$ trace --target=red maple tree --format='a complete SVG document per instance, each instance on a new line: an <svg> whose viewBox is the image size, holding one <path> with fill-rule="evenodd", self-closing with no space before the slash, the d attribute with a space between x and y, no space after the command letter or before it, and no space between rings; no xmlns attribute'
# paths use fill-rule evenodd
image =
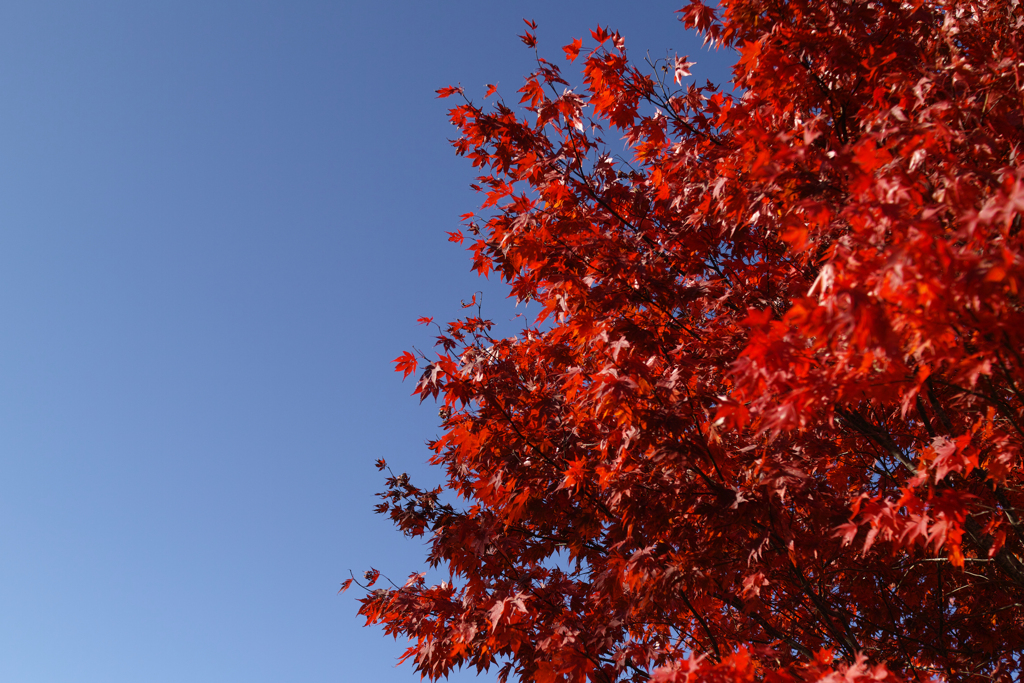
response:
<svg viewBox="0 0 1024 683"><path fill-rule="evenodd" d="M431 680L461 666L498 667L500 680L573 681L1019 680L1024 646L1024 490L1020 455L1024 426L1024 164L1024 8L1018 0L726 0L718 10L692 0L680 17L713 45L737 51L732 90L691 83L687 57L646 64L629 61L622 37L601 27L564 48L566 60L582 65L582 84L572 89L557 64L539 57L516 103L475 104L454 87L439 92L465 98L450 113L461 134L454 147L480 171L481 212L463 216L476 272L500 274L515 298L540 305L540 316L514 337L499 337L478 311L443 328L436 358L400 357L399 371L420 374L418 395L440 400L443 434L431 447L460 503L392 475L380 506L407 535L429 537L429 564L450 572L450 581L431 586L417 573L403 586L368 588L359 612L391 634L413 639L406 656Z"/></svg>

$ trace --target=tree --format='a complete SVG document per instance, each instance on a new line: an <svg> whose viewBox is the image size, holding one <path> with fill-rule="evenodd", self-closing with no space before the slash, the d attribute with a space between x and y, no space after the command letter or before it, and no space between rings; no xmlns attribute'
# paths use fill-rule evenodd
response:
<svg viewBox="0 0 1024 683"><path fill-rule="evenodd" d="M456 150L480 170L481 212L463 216L476 272L500 274L518 300L536 302L542 313L515 337L500 338L478 309L441 329L436 359L407 353L395 360L405 376L422 370L416 393L440 401L443 433L430 447L460 503L391 475L380 507L405 534L429 538L429 565L450 571L450 581L433 586L417 573L403 586L367 588L359 613L413 642L406 655L431 680L458 666L499 667L501 681L611 681L1018 680L1024 652L1024 542L1021 446L1024 439L1024 234L1024 119L1024 10L1018 0L726 0L718 11L692 0L680 17L710 44L736 50L733 89L691 83L687 57L641 64L629 61L621 36L601 28L563 48L570 63L582 56L582 87L571 89L558 64L539 57L516 105L463 101L451 110ZM534 24L522 40L535 50Z"/></svg>

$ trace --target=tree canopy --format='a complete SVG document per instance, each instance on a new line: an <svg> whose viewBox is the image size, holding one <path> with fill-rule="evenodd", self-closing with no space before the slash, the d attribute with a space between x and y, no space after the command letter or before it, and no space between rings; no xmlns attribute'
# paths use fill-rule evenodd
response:
<svg viewBox="0 0 1024 683"><path fill-rule="evenodd" d="M382 588L371 570L359 612L391 634L412 639L406 655L431 680L461 666L498 670L502 681L613 681L1018 680L1024 651L1024 541L1021 448L1024 431L1024 166L1020 157L1024 134L1024 10L1018 0L726 0L716 9L693 0L678 15L712 46L736 51L732 84L695 83L687 56L652 62L630 60L622 36L601 26L554 57L539 55L515 102L506 102L490 87L480 104L454 86L438 92L460 100L449 113L460 132L454 148L478 170L482 204L449 239L468 243L476 272L500 275L516 298L542 311L515 336L501 337L478 309L440 328L437 355L396 358L399 371L419 377L416 393L441 403L442 435L431 443L433 464L445 470L447 486L429 491L391 474L380 507L404 533L429 539L428 563L451 574L437 586L415 573L405 585ZM532 22L522 40L537 50Z"/></svg>

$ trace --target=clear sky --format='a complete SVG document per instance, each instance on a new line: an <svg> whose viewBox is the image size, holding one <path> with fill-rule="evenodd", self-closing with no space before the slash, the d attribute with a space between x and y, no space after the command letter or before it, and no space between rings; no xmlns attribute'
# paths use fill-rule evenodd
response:
<svg viewBox="0 0 1024 683"><path fill-rule="evenodd" d="M437 434L436 408L418 404L389 361L411 345L430 346L418 315L449 319L480 284L470 273L467 254L444 239L459 214L476 208L470 165L454 155L446 140L455 135L433 90L460 81L477 100L490 82L510 99L533 63L517 37L523 16L537 20L542 54L561 60L561 46L600 23L622 32L632 55L690 54L695 77L727 78L731 54L709 52L674 19L675 2L363 2L177 0L173 2L6 0L0 7L0 681L15 683L417 681L413 668L394 664L405 646L361 625L352 593L335 595L348 573L375 566L399 581L422 567L423 543L405 540L371 510L382 480L372 463L379 456L427 483L425 440ZM484 312L496 316L508 308L491 286Z"/></svg>

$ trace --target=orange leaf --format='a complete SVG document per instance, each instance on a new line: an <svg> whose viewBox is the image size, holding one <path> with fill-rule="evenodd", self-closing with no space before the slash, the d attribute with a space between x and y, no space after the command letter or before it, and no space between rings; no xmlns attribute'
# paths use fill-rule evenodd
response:
<svg viewBox="0 0 1024 683"><path fill-rule="evenodd" d="M574 39L571 44L567 45L562 48L566 55L567 61L573 62L578 56L583 42L579 39Z"/></svg>

